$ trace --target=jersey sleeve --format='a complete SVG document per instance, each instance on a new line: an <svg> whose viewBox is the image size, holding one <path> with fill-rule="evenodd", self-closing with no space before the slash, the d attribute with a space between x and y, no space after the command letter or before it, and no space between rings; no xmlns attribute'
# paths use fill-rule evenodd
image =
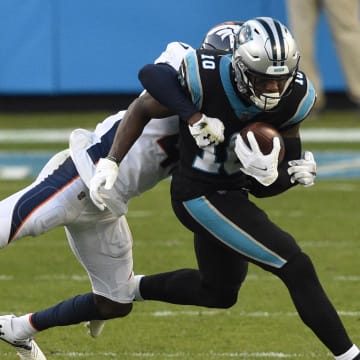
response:
<svg viewBox="0 0 360 360"><path fill-rule="evenodd" d="M316 93L313 85L303 72L298 72L295 81L294 89L292 90L293 94L293 99L292 103L295 105L287 104L291 106L290 115L287 121L283 122L279 129L286 129L290 127L303 121L309 114L314 105L316 98Z"/></svg>
<svg viewBox="0 0 360 360"><path fill-rule="evenodd" d="M191 97L192 102L197 108L201 108L202 98L202 94L203 94L201 82L196 50L188 53L184 58L179 71L179 78L182 86L188 92Z"/></svg>
<svg viewBox="0 0 360 360"><path fill-rule="evenodd" d="M161 62L156 64L149 64L144 66L139 72L138 77L145 90L147 90L155 99L175 113L179 115L182 120L186 121L194 114L199 111L191 100L182 86L181 82L179 79L179 75L175 68L168 63ZM164 55L161 59L165 59Z"/></svg>

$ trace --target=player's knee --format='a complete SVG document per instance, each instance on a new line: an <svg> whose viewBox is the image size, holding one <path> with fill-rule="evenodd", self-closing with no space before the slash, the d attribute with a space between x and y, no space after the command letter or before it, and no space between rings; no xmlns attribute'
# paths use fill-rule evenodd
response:
<svg viewBox="0 0 360 360"><path fill-rule="evenodd" d="M0 230L1 228L0 237L0 248L3 248L7 246L9 242L10 226L10 222L11 218L10 216L4 217L0 215Z"/></svg>
<svg viewBox="0 0 360 360"><path fill-rule="evenodd" d="M219 308L227 309L235 305L237 301L237 292L233 292L229 293L223 294L216 300L218 301L217 306Z"/></svg>
<svg viewBox="0 0 360 360"><path fill-rule="evenodd" d="M277 275L287 284L295 282L304 281L309 281L315 278L316 276L314 267L310 258L307 254L301 252L291 259L289 261L284 267L278 270Z"/></svg>
<svg viewBox="0 0 360 360"><path fill-rule="evenodd" d="M217 284L210 281L203 281L202 287L208 292L208 295L209 307L222 308L226 309L231 307L236 304L238 298L238 294L242 284L246 277L248 269L248 263L243 261L243 264L239 265L238 270L234 275L235 276L227 278L227 283L222 282L221 284L217 283Z"/></svg>
<svg viewBox="0 0 360 360"><path fill-rule="evenodd" d="M208 307L217 308L227 309L233 306L237 301L239 288L233 288L227 289L223 288L221 289L208 289L207 304Z"/></svg>
<svg viewBox="0 0 360 360"><path fill-rule="evenodd" d="M122 303L116 302L102 296L98 295L95 294L95 301L97 308L100 313L105 319L109 319L128 316L127 315L131 312L133 306L132 303Z"/></svg>

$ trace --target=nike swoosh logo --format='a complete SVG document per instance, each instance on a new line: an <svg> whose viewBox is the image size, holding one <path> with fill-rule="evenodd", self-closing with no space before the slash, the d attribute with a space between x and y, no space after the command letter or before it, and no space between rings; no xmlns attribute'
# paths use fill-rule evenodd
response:
<svg viewBox="0 0 360 360"><path fill-rule="evenodd" d="M262 167L252 166L253 168L259 170L263 171L267 171L269 169L266 167Z"/></svg>
<svg viewBox="0 0 360 360"><path fill-rule="evenodd" d="M184 44L180 42L179 43L185 50L189 49L189 46L187 46Z"/></svg>

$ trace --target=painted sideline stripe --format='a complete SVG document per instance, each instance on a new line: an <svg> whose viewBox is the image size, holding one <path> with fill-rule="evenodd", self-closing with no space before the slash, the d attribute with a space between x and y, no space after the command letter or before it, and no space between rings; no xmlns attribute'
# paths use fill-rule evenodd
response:
<svg viewBox="0 0 360 360"><path fill-rule="evenodd" d="M47 129L37 128L32 128L28 129L5 129L0 132L0 141L3 143L33 143L38 142L43 143L66 142L67 144L70 133L75 129L61 128ZM318 129L302 129L301 134L302 140L306 142L356 142L360 141L360 128L344 128L340 129L334 128L320 128Z"/></svg>
<svg viewBox="0 0 360 360"><path fill-rule="evenodd" d="M45 143L64 142L68 142L70 133L75 129L40 129L32 128L30 129L7 129L1 130L0 137L1 143Z"/></svg>
<svg viewBox="0 0 360 360"><path fill-rule="evenodd" d="M344 129L328 128L320 128L318 129L301 129L300 132L302 140L308 142L360 142L360 128L348 128Z"/></svg>

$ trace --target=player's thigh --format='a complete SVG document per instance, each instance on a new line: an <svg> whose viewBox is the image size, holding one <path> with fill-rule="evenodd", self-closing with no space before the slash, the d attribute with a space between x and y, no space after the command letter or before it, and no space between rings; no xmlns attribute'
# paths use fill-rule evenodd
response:
<svg viewBox="0 0 360 360"><path fill-rule="evenodd" d="M194 239L194 247L197 261L202 280L206 283L210 283L219 288L239 288L241 284L244 280L247 274L248 268L248 262L242 255L218 241L213 241L207 237L203 237L198 234L195 234Z"/></svg>
<svg viewBox="0 0 360 360"><path fill-rule="evenodd" d="M265 212L248 199L246 193L238 191L217 192L184 202L174 202L174 209L179 219L191 230L210 240L219 241L245 257L250 261L274 267L281 267L286 263L288 259L297 254L300 250L293 237L289 234L281 229L269 219Z"/></svg>
<svg viewBox="0 0 360 360"><path fill-rule="evenodd" d="M76 170L69 159L66 163L58 164L57 171L51 172L31 184L25 188L4 199L0 203L0 247L6 246L10 241L14 241L26 236L36 236L46 232L56 227L72 221L78 217L88 200L84 197L78 195L87 191L84 184L78 176Z"/></svg>
<svg viewBox="0 0 360 360"><path fill-rule="evenodd" d="M124 216L120 218L114 218L108 210L103 213L99 213L97 220L90 218L88 222L81 222L81 224L73 224L66 226L66 231L69 242L73 252L79 261L86 270L90 279L94 293L100 295L117 302L125 303L133 301L134 282L133 267L132 244L132 237L126 220Z"/></svg>

